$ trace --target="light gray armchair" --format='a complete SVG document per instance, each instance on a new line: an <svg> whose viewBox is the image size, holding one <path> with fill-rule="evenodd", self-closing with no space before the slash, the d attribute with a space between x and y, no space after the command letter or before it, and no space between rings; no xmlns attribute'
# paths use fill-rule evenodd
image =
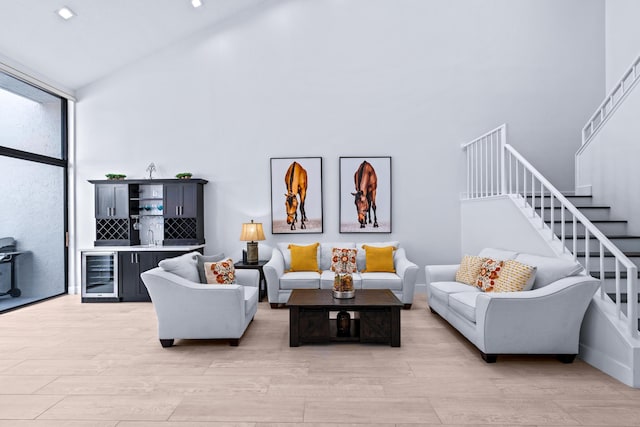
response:
<svg viewBox="0 0 640 427"><path fill-rule="evenodd" d="M157 315L159 340L163 347L171 347L176 339L229 339L232 346L237 346L246 329L257 311L258 299L259 272L255 270L239 270L235 271L237 284L227 285L215 285L196 283L164 270L160 266L140 274L148 290Z"/></svg>

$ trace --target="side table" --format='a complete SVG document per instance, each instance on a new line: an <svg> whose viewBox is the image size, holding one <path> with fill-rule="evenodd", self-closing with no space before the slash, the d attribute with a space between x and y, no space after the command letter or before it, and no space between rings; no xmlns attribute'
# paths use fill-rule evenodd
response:
<svg viewBox="0 0 640 427"><path fill-rule="evenodd" d="M239 261L234 264L235 269L255 269L259 270L259 301L261 302L264 296L266 296L266 281L263 270L263 266L269 261L263 260L259 260L257 264L248 264L242 261Z"/></svg>

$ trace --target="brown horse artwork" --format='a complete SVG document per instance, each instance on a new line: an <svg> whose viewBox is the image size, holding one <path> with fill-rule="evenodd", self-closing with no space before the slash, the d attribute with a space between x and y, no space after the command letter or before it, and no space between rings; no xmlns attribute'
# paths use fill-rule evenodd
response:
<svg viewBox="0 0 640 427"><path fill-rule="evenodd" d="M356 193L351 193L355 198L355 203L357 211L360 228L365 228L367 221L371 225L371 210L373 210L373 227L377 229L378 225L376 211L377 175L372 165L366 161L363 161L354 175L355 187Z"/></svg>
<svg viewBox="0 0 640 427"><path fill-rule="evenodd" d="M291 230L296 230L298 203L300 208L300 229L306 229L305 221L307 221L305 210L305 203L307 188L307 172L300 164L294 161L289 167L285 175L285 183L287 190L285 202L287 217L287 224L291 224ZM300 200L298 201L298 196Z"/></svg>

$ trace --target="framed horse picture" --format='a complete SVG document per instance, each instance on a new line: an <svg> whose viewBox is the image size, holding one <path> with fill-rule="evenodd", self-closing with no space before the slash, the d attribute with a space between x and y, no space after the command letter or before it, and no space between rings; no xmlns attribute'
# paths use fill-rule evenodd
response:
<svg viewBox="0 0 640 427"><path fill-rule="evenodd" d="M391 233L391 203L392 197L391 188L391 157L339 157L340 189L340 233Z"/></svg>
<svg viewBox="0 0 640 427"><path fill-rule="evenodd" d="M313 233L323 233L322 180L322 157L288 157L286 158L271 158L271 208L272 234Z"/></svg>

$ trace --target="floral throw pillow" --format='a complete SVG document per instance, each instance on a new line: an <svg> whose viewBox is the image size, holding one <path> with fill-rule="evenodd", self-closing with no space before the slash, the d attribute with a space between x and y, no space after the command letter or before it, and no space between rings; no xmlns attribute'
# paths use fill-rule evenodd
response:
<svg viewBox="0 0 640 427"><path fill-rule="evenodd" d="M489 258L487 258L482 264L479 271L476 282L476 286L484 292L492 292L497 283L504 265L504 261L496 260Z"/></svg>
<svg viewBox="0 0 640 427"><path fill-rule="evenodd" d="M330 270L339 273L353 273L357 271L356 261L357 249L353 248L333 248L332 251L331 265Z"/></svg>
<svg viewBox="0 0 640 427"><path fill-rule="evenodd" d="M205 262L204 267L207 283L208 284L233 284L235 281L235 269L233 261L229 258L216 262Z"/></svg>

